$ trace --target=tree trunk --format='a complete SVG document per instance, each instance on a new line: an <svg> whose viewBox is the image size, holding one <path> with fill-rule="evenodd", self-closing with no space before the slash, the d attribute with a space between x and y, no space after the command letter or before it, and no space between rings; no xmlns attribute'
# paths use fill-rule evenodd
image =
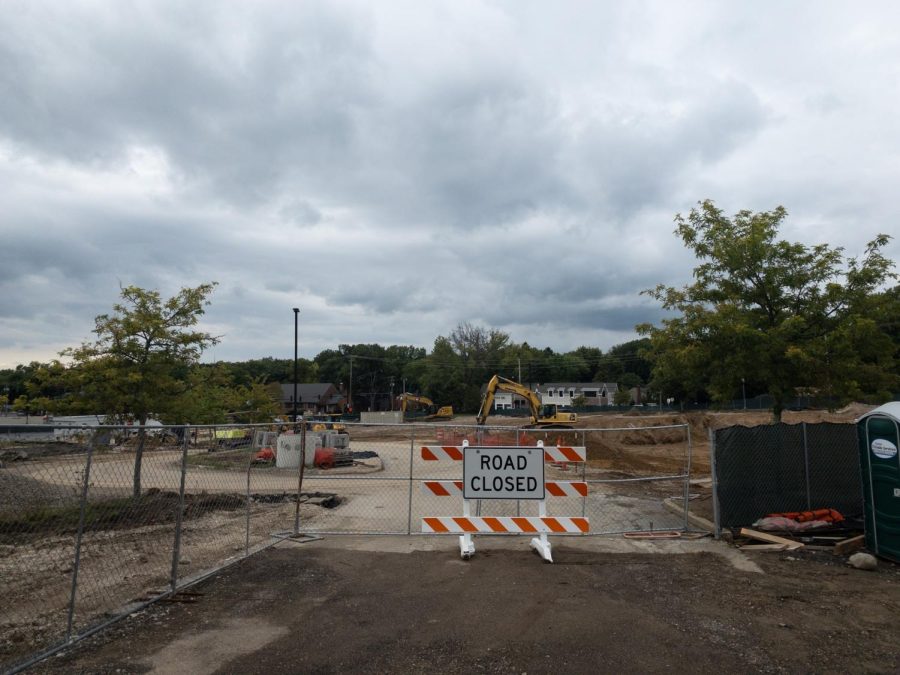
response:
<svg viewBox="0 0 900 675"><path fill-rule="evenodd" d="M773 423L780 423L782 420L782 413L784 409L784 396L779 392L775 393L772 393L773 397L773 408L772 406Z"/></svg>
<svg viewBox="0 0 900 675"><path fill-rule="evenodd" d="M133 498L138 499L141 494L141 480L142 458L145 442L146 433L145 428L145 424L146 420L141 420L138 435L138 442L135 454L135 460L133 482Z"/></svg>

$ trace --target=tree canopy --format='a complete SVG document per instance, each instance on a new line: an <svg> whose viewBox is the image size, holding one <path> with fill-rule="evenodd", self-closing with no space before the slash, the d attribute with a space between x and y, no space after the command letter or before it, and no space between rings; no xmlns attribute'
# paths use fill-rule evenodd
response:
<svg viewBox="0 0 900 675"><path fill-rule="evenodd" d="M842 248L821 244L810 246L778 239L778 231L788 213L782 206L768 212L741 211L730 218L707 199L685 217L676 215L676 233L698 259L693 283L680 288L661 285L645 291L675 315L656 326L644 324L637 329L650 338L648 354L654 363L653 385L680 396L695 396L704 389L717 401L732 399L744 380L765 389L773 397L773 415L779 419L786 400L800 389L832 398L846 399L866 394L887 396L888 388L897 384L894 363L896 344L887 331L888 295L878 290L893 277L892 262L881 253L890 237L880 234L871 241L860 258L846 258Z"/></svg>
<svg viewBox="0 0 900 675"><path fill-rule="evenodd" d="M144 427L151 414L172 421L183 414L179 407L185 404L184 394L193 388L188 375L206 348L217 343L219 338L195 329L216 283L210 283L191 288L183 288L174 296L164 301L158 291L129 286L121 289L121 302L115 304L112 313L99 315L95 320L95 340L61 352L62 359L37 369L28 385L31 395L46 399L46 408L59 412L91 412L105 414L115 422L136 421L140 427L134 474L134 495L140 494L142 456L144 441ZM59 398L46 397L45 393L54 387L62 389L67 393Z"/></svg>

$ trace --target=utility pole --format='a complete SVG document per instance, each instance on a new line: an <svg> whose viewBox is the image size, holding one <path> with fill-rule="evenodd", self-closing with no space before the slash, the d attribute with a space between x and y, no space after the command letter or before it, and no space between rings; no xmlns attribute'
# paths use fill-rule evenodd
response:
<svg viewBox="0 0 900 675"><path fill-rule="evenodd" d="M390 402L391 407L390 409L392 413L394 409L394 388L395 380L394 376L390 376Z"/></svg>
<svg viewBox="0 0 900 675"><path fill-rule="evenodd" d="M298 403L297 399L298 385L297 383L298 379L298 322L299 308L293 308L294 316L295 339L294 340L294 362L293 385L293 420L296 425L297 419L297 415Z"/></svg>
<svg viewBox="0 0 900 675"><path fill-rule="evenodd" d="M351 414L355 412L353 408L352 389L353 363L354 355L349 355L350 363L350 371L349 384L348 403L351 410Z"/></svg>
<svg viewBox="0 0 900 675"><path fill-rule="evenodd" d="M521 369L521 359L517 357L518 371L518 378L517 380L520 384L522 382Z"/></svg>

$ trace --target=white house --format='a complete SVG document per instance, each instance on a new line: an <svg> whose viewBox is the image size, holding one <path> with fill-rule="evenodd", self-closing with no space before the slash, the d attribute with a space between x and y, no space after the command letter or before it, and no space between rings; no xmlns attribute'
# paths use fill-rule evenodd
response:
<svg viewBox="0 0 900 675"><path fill-rule="evenodd" d="M498 391L494 393L493 410L506 410L523 408L527 408L528 404L526 400L517 394L510 392ZM532 385L532 390L535 390Z"/></svg>
<svg viewBox="0 0 900 675"><path fill-rule="evenodd" d="M585 405L613 405L613 399L618 390L617 383L604 382L582 383L560 382L552 382L539 385L537 389L540 394L543 404L554 404L564 406L571 406L574 399L583 396L585 400Z"/></svg>

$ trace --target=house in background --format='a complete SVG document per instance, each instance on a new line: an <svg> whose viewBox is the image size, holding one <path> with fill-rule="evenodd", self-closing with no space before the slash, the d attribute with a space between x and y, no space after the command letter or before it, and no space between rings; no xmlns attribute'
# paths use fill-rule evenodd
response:
<svg viewBox="0 0 900 675"><path fill-rule="evenodd" d="M529 405L527 401L519 395L511 392L499 391L494 393L493 410L529 409ZM527 384L526 386L532 391L537 391L537 384ZM486 387L484 384L482 387L482 396Z"/></svg>
<svg viewBox="0 0 900 675"><path fill-rule="evenodd" d="M573 400L581 396L585 399L584 404L590 406L598 406L613 405L615 395L618 391L618 384L607 382L579 383L561 382L540 384L537 388L543 404L554 404L562 406L571 406Z"/></svg>
<svg viewBox="0 0 900 675"><path fill-rule="evenodd" d="M300 413L338 413L342 412L345 399L336 386L331 383L297 383L297 408ZM293 411L294 403L294 383L280 384L281 390L281 402L284 412L289 414Z"/></svg>

